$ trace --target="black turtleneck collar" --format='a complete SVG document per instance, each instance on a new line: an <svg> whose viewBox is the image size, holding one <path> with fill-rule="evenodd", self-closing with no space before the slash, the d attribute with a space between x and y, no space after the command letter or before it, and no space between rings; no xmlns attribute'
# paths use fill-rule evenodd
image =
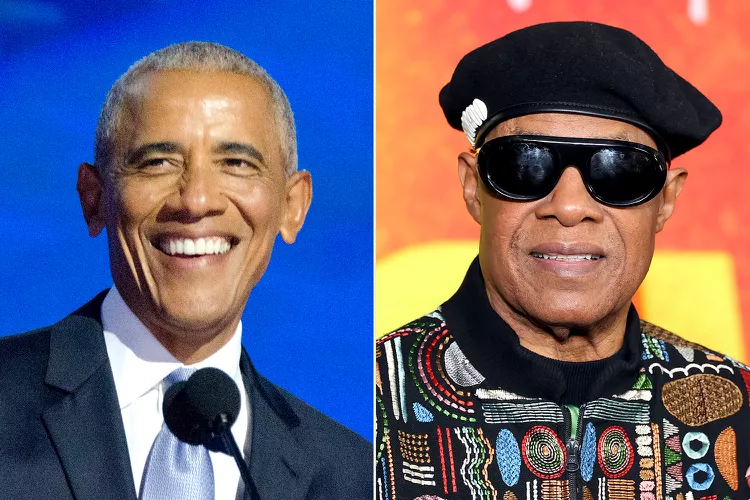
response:
<svg viewBox="0 0 750 500"><path fill-rule="evenodd" d="M460 288L441 308L449 329L464 354L472 364L486 379L483 385L502 388L526 397L538 397L559 403L579 406L589 400L621 393L629 390L636 379L640 366L640 321L634 307L630 308L623 345L612 357L590 362L565 362L543 357L521 346L518 336L511 328L492 308L487 295L478 257L470 267Z"/></svg>

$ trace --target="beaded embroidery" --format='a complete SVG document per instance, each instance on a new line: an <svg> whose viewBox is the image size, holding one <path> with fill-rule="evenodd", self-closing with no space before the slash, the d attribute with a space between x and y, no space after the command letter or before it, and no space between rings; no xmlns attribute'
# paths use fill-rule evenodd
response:
<svg viewBox="0 0 750 500"><path fill-rule="evenodd" d="M570 496L567 466L571 419L564 407L541 399L529 397L489 385L463 353L438 311L380 340L376 352L378 358L376 408L378 419L377 461L377 494L379 499L441 500L446 499L567 500ZM641 338L644 359L632 388L624 393L589 401L579 411L577 498L584 500L724 500L750 497L743 481L740 486L740 462L745 470L750 459L738 444L750 440L746 400L750 374L741 363L719 356L644 322Z"/></svg>

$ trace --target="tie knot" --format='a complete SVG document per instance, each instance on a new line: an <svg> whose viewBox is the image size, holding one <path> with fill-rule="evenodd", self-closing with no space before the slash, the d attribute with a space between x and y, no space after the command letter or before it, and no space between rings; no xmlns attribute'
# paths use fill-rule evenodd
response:
<svg viewBox="0 0 750 500"><path fill-rule="evenodd" d="M164 379L168 386L170 386L176 383L186 381L192 374L196 372L196 368L181 367L173 371Z"/></svg>

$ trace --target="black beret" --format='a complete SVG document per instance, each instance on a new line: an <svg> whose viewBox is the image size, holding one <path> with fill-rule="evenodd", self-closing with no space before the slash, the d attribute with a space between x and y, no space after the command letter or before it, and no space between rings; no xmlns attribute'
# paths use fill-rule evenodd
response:
<svg viewBox="0 0 750 500"><path fill-rule="evenodd" d="M619 28L591 22L556 22L536 25L512 32L469 53L459 62L450 81L440 92L439 99L446 118L452 127L465 132L472 145L479 145L486 134L500 122L517 116L545 112L577 113L615 119L633 124L650 133L659 147L669 157L673 158L701 144L722 122L721 112L703 94L665 65L652 49L632 33Z"/></svg>

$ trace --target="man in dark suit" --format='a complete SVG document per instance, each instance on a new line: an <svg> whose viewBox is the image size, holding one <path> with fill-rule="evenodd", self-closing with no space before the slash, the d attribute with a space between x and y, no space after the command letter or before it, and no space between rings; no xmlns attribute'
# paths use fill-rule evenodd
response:
<svg viewBox="0 0 750 500"><path fill-rule="evenodd" d="M81 164L77 188L90 234L95 237L106 228L114 287L53 326L0 340L0 499L146 499L193 498L224 500L242 496L245 490L231 456L178 442L162 422L161 403L165 390L187 369L213 367L224 370L241 389L241 409L232 431L250 467L253 484L247 490L252 498L371 498L372 451L367 441L265 380L256 372L241 344L241 316L251 290L266 270L277 233L288 243L294 242L311 202L310 173L297 170L296 143L293 118L285 94L265 71L243 55L217 44L191 42L167 47L137 62L110 90L97 127L94 165Z"/></svg>

